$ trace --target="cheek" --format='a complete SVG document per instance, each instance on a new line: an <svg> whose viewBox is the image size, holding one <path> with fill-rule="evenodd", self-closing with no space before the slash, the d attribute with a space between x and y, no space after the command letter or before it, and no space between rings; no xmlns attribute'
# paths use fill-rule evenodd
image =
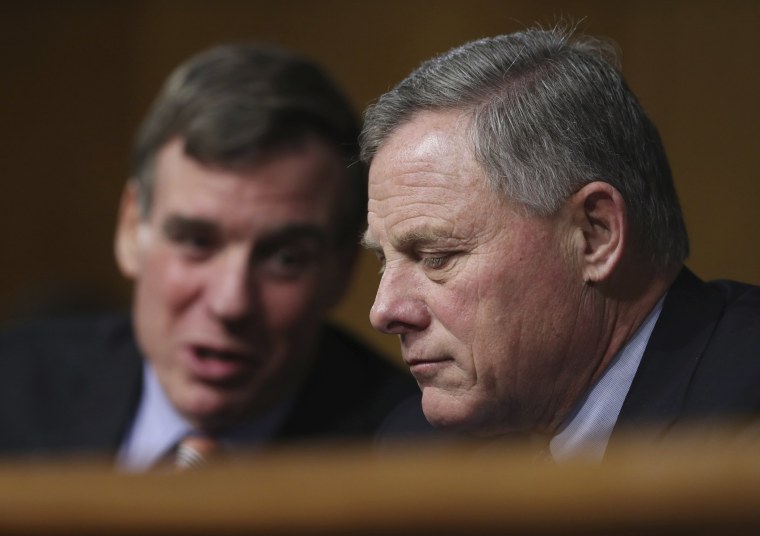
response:
<svg viewBox="0 0 760 536"><path fill-rule="evenodd" d="M444 286L433 284L423 289L425 304L441 330L435 329L436 344L440 344L455 356L459 367L467 376L476 375L476 370L480 368L483 351L484 337L489 335L489 330L493 325L480 319L487 319L483 312L487 307L479 298L475 284L459 280L456 285Z"/></svg>
<svg viewBox="0 0 760 536"><path fill-rule="evenodd" d="M267 327L272 330L283 331L294 329L304 324L314 323L321 315L323 311L319 294L319 288L317 282L311 278L306 278L302 280L287 282L262 282L260 287L261 297L261 308L264 316L267 320Z"/></svg>
<svg viewBox="0 0 760 536"><path fill-rule="evenodd" d="M504 275L493 269L498 265L484 257L473 257L468 261L468 265L454 287L449 291L447 313L456 330L457 337L468 342L473 352L477 348L489 343L494 335L501 316L508 305L506 297Z"/></svg>
<svg viewBox="0 0 760 536"><path fill-rule="evenodd" d="M190 302L199 287L200 274L198 269L193 269L170 252L158 250L145 257L138 283L138 298L145 302L150 302L153 307L158 310L162 309L170 311L180 309Z"/></svg>
<svg viewBox="0 0 760 536"><path fill-rule="evenodd" d="M537 305L535 298L535 281L530 281L538 269L530 258L509 258L502 255L485 255L480 258L477 266L473 266L469 278L458 291L455 307L452 308L458 323L459 331L458 337L468 342L473 362L483 379L492 374L503 376L516 367L520 367L518 351L531 331L540 327L533 322L539 309L546 309L546 304Z"/></svg>
<svg viewBox="0 0 760 536"><path fill-rule="evenodd" d="M482 356L483 363L499 370L499 376L527 379L557 366L556 356L562 356L568 335L572 335L572 329L567 326L574 326L574 309L575 297L571 285L572 277L558 256L538 252L534 255L526 255L509 265L509 269L482 278L478 300L477 333L473 336L477 346L473 353Z"/></svg>

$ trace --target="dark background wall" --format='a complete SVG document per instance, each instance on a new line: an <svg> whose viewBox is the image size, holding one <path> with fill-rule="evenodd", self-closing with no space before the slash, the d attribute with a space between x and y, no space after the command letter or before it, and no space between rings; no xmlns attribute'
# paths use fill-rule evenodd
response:
<svg viewBox="0 0 760 536"><path fill-rule="evenodd" d="M624 74L661 130L671 161L691 236L693 253L688 264L705 278L730 277L760 284L757 208L760 197L760 133L760 67L760 0L558 1L464 0L353 1L349 0L209 1L32 1L5 3L0 9L0 100L2 113L0 127L0 321L21 318L50 295L61 297L64 289L79 288L85 302L128 303L129 289L114 267L111 244L118 196L129 171L130 144L141 117L168 71L189 55L218 42L248 40L275 42L307 54L329 68L360 110L426 58L472 38L513 31L535 22L550 25L561 19L577 22L582 32L613 39L621 48ZM335 317L394 354L396 341L373 333L366 318L377 282L375 259L364 257L351 295Z"/></svg>

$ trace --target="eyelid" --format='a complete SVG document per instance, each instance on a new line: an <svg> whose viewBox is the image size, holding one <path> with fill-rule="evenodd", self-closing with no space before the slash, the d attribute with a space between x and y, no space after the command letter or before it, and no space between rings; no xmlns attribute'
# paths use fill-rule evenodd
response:
<svg viewBox="0 0 760 536"><path fill-rule="evenodd" d="M187 227L177 227L175 228L166 229L165 236L172 243L184 251L191 257L196 258L207 256L212 251L219 246L220 238L216 232L212 229L208 229Z"/></svg>
<svg viewBox="0 0 760 536"><path fill-rule="evenodd" d="M254 254L254 265L269 277L281 280L296 280L314 268L315 264L319 263L324 252L317 244L310 241L296 241L277 245L271 244Z"/></svg>
<svg viewBox="0 0 760 536"><path fill-rule="evenodd" d="M305 238L287 240L267 241L257 244L254 250L254 259L267 259L282 253L283 252L298 252L302 254L307 254L316 255L323 249L319 242Z"/></svg>
<svg viewBox="0 0 760 536"><path fill-rule="evenodd" d="M428 268L435 269L441 269L446 265L453 255L450 253L438 253L436 254L424 254L420 255L420 259L423 265Z"/></svg>

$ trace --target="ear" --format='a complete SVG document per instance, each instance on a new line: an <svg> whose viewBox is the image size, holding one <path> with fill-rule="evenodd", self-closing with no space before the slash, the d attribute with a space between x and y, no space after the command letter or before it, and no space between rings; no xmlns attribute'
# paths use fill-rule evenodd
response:
<svg viewBox="0 0 760 536"><path fill-rule="evenodd" d="M134 279L139 269L139 239L141 219L136 180L129 180L123 190L121 198L114 244L114 251L117 264L123 275L130 279Z"/></svg>
<svg viewBox="0 0 760 536"><path fill-rule="evenodd" d="M598 181L587 184L572 196L569 201L573 216L573 221L580 231L582 243L582 273L585 283L598 283L609 279L620 262L626 246L627 226L627 218L625 202L618 190L609 184Z"/></svg>

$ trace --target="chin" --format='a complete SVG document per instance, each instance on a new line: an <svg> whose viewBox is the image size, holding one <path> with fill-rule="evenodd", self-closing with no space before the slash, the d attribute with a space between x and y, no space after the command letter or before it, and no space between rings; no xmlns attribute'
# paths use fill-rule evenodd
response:
<svg viewBox="0 0 760 536"><path fill-rule="evenodd" d="M456 431L469 431L473 425L474 415L469 403L463 398L454 396L450 393L442 389L433 387L427 387L423 389L422 402L423 413L430 424L437 428Z"/></svg>
<svg viewBox="0 0 760 536"><path fill-rule="evenodd" d="M505 432L503 425L493 422L499 411L489 404L475 398L465 395L453 394L442 389L429 387L423 390L422 403L423 413L430 424L436 428L459 432L478 437L488 437L498 435Z"/></svg>
<svg viewBox="0 0 760 536"><path fill-rule="evenodd" d="M221 396L215 395L210 395L206 393L204 396L197 396L186 404L183 412L188 419L196 426L205 430L219 430L236 424L241 420L243 412L238 401L233 401Z"/></svg>

